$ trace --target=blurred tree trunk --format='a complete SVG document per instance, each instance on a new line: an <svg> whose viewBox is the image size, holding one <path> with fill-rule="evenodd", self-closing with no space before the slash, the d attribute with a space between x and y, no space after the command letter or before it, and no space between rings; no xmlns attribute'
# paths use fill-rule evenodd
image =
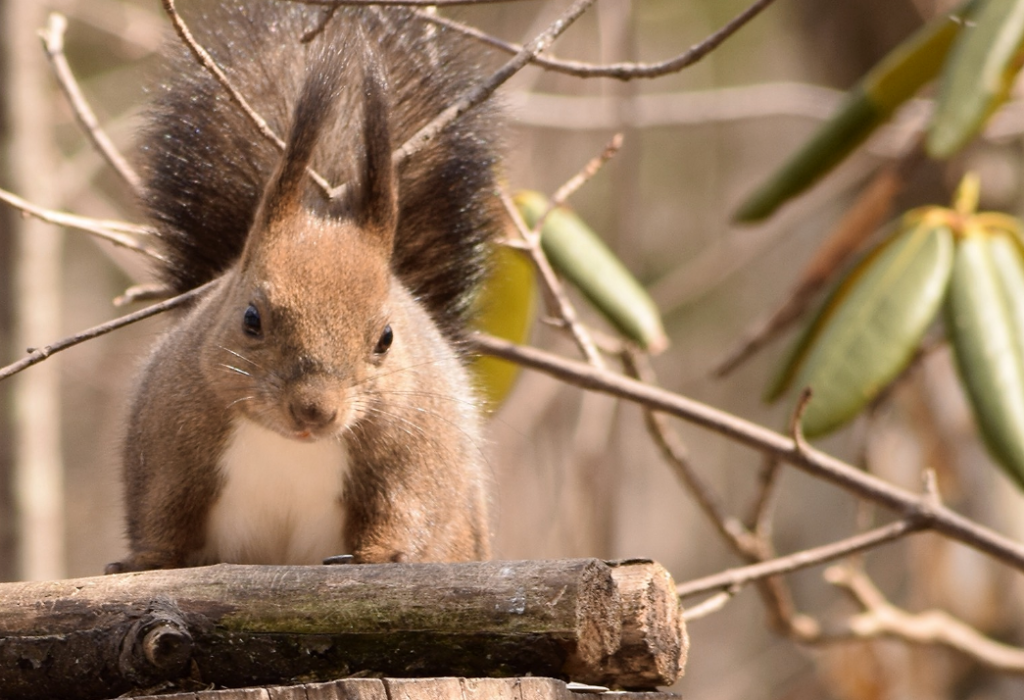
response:
<svg viewBox="0 0 1024 700"><path fill-rule="evenodd" d="M12 409L13 491L17 544L17 577L24 579L56 579L64 577L63 467L61 446L59 360L46 362L11 379ZM39 0L7 1L2 23L7 103L7 174L11 187L20 195L41 206L53 207L57 201L53 135L54 88L38 33L46 24L48 11ZM61 231L37 220L14 217L12 271L10 276L14 354L60 338Z"/></svg>
<svg viewBox="0 0 1024 700"><path fill-rule="evenodd" d="M15 535L12 485L13 463L13 438L11 382L0 383L0 580L9 581L15 577ZM13 337L13 214L7 206L1 206L0 211L0 365L5 365L14 359ZM6 54L0 53L0 143L6 142L9 137L10 123L8 117L9 102L7 58ZM6 158L2 162L8 166L0 171L0 185L7 188L10 183L10 160ZM7 6L16 0L0 0L0 17L8 14Z"/></svg>

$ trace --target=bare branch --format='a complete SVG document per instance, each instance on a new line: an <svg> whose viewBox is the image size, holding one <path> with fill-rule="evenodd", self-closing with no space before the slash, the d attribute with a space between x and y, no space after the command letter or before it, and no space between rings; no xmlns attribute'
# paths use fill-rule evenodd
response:
<svg viewBox="0 0 1024 700"><path fill-rule="evenodd" d="M501 85L523 68L533 58L544 51L577 19L592 5L595 0L575 0L571 6L554 22L516 53L514 57L507 62L486 80L480 83L418 131L410 138L393 154L392 161L396 167L400 167L403 163L430 143L448 125L485 100Z"/></svg>
<svg viewBox="0 0 1024 700"><path fill-rule="evenodd" d="M924 483L924 495L934 508L942 504L936 473L934 469L929 468L925 470L923 477Z"/></svg>
<svg viewBox="0 0 1024 700"><path fill-rule="evenodd" d="M903 519L882 527L833 543L805 550L767 561L727 570L716 574L677 585L676 592L681 599L714 591L732 589L757 581L825 563L882 545L923 529L923 523L909 519Z"/></svg>
<svg viewBox="0 0 1024 700"><path fill-rule="evenodd" d="M1003 672L1024 673L1024 649L1003 644L988 638L972 627L941 610L930 610L919 613L910 613L891 605L863 572L843 565L827 569L825 576L829 582L848 591L866 611L849 619L849 628L852 636L861 639L884 637L893 638L917 644L943 646L959 651L984 664Z"/></svg>
<svg viewBox="0 0 1024 700"><path fill-rule="evenodd" d="M600 66L583 62L537 57L531 59L537 66L583 78L607 77L622 80L629 80L637 78L656 78L679 71L698 62L766 8L774 0L758 0L720 29L701 42L691 47L686 51L667 61L651 64L624 62ZM449 19L433 15L420 15L425 19L475 38L507 53L519 53L523 47L499 39L474 28ZM309 3L315 0L290 0ZM462 0L450 0L454 4ZM400 4L414 4L395 1ZM371 0L359 0L366 3ZM321 0L328 3L332 0Z"/></svg>
<svg viewBox="0 0 1024 700"><path fill-rule="evenodd" d="M812 388L808 386L803 388L800 393L789 423L789 433L796 449L802 452L807 450L808 446L803 435L802 426L802 420L805 412L813 396Z"/></svg>
<svg viewBox="0 0 1024 700"><path fill-rule="evenodd" d="M696 500L698 505L719 532L739 554L749 557L755 555L758 548L751 532L737 519L728 513L717 494L700 477L693 468L682 439L669 425L666 416L645 407L643 411L645 423L649 433L676 475L683 483ZM648 384L655 384L653 369L645 356L635 352L622 353L624 365L628 374Z"/></svg>
<svg viewBox="0 0 1024 700"><path fill-rule="evenodd" d="M580 322L574 306L565 293L559 280L543 250L540 233L545 221L552 211L587 182L618 152L622 144L622 134L616 134L602 152L586 163L580 171L560 187L552 197L548 206L529 230L510 197L504 191L500 195L503 204L522 241L522 247L531 257L541 277L542 285L549 309L556 313L561 324L569 330L587 361L601 368L606 366L590 331Z"/></svg>
<svg viewBox="0 0 1024 700"><path fill-rule="evenodd" d="M801 317L816 297L818 291L831 280L849 257L862 247L879 228L888 216L895 199L905 187L912 169L921 162L924 155L922 137L920 133L910 148L895 162L878 172L820 246L802 272L799 280L784 302L764 319L757 322L713 370L715 376L724 377L735 369Z"/></svg>
<svg viewBox="0 0 1024 700"><path fill-rule="evenodd" d="M703 601L697 605L686 609L682 611L682 619L686 622L688 622L708 616L723 609L727 603L731 601L739 591L739 588L731 588L714 595Z"/></svg>
<svg viewBox="0 0 1024 700"><path fill-rule="evenodd" d="M645 422L650 433L666 459L696 498L699 505L725 540L738 555L751 562L761 562L775 558L767 527L764 532L752 532L739 520L726 512L714 492L697 475L690 464L684 445L676 433L669 427L667 416L644 407ZM758 590L768 611L770 623L780 632L793 636L794 630L806 628L808 624L803 617L796 614L790 590L781 577L771 577L759 582ZM627 373L650 385L655 382L653 370L646 361L646 356L633 352L623 352L623 359ZM732 587L734 594L740 587ZM711 614L711 609L700 614ZM776 459L767 455L767 459Z"/></svg>
<svg viewBox="0 0 1024 700"><path fill-rule="evenodd" d="M541 284L550 312L556 314L559 320L570 333L583 355L590 364L597 367L604 367L604 361L588 331L579 320L577 312L565 293L557 276L542 249L539 233L526 225L513 201L504 190L498 193L506 212L521 238L541 278Z"/></svg>
<svg viewBox="0 0 1024 700"><path fill-rule="evenodd" d="M114 145L100 125L97 118L82 93L67 62L64 52L64 36L68 20L62 15L55 12L50 14L47 29L40 31L46 53L58 83L68 101L77 120L95 147L136 196L142 192L142 182L138 175Z"/></svg>
<svg viewBox="0 0 1024 700"><path fill-rule="evenodd" d="M428 145L450 124L491 96L495 90L520 70L534 57L548 48L596 0L577 0L553 23L519 51L516 55L486 80L478 84L420 129L392 154L392 163L399 168L411 157ZM175 0L162 0L162 4L180 38L200 64L216 79L262 134L280 150L284 151L285 143L247 101L208 52L197 42L187 25L176 10ZM333 188L318 172L307 166L307 173L330 199L342 198L347 188L347 182ZM329 6L341 4L412 4L435 5L440 3L396 2L343 2L339 0L301 0L302 4Z"/></svg>
<svg viewBox="0 0 1024 700"><path fill-rule="evenodd" d="M149 317L182 305L199 296L220 281L217 279L163 302L99 325L53 343L39 349L29 348L29 356L0 369L0 382L31 366L39 363L56 353L78 344Z"/></svg>
<svg viewBox="0 0 1024 700"><path fill-rule="evenodd" d="M95 219L67 213L48 210L33 204L5 190L0 189L0 200L28 215L49 223L83 231L114 244L137 252L159 261L164 261L163 256L156 250L133 237L147 237L155 235L154 230L148 227L112 220Z"/></svg>
<svg viewBox="0 0 1024 700"><path fill-rule="evenodd" d="M325 7L322 15L316 26L312 29L306 32L300 39L300 43L309 43L317 36L324 31L329 22L332 20L336 12L340 6L331 6Z"/></svg>
<svg viewBox="0 0 1024 700"><path fill-rule="evenodd" d="M606 370L568 359L534 348L519 346L504 340L478 333L466 340L471 348L541 371L582 388L617 396L687 420L761 452L772 454L814 476L828 481L859 497L879 504L901 515L985 553L1020 571L1024 571L1024 546L941 505L936 507L930 499L895 486L814 448L798 449L793 440L768 429L702 403Z"/></svg>
<svg viewBox="0 0 1024 700"><path fill-rule="evenodd" d="M120 307L142 301L161 300L166 299L173 295L173 289L161 283L148 283L130 286L127 290L113 300L114 307Z"/></svg>
<svg viewBox="0 0 1024 700"><path fill-rule="evenodd" d="M163 6L181 40L189 49L198 62L213 76L228 93L232 99L264 136L283 152L286 145L283 139L274 132L263 118L249 104L243 95L231 82L209 53L196 41L190 30L178 13L175 6L175 0L162 0ZM307 173L327 196L331 196L331 187L325 179L311 168L307 166Z"/></svg>
<svg viewBox="0 0 1024 700"><path fill-rule="evenodd" d="M567 199L597 174L600 169L612 158L616 155L623 143L623 133L617 133L612 138L601 154L592 159L575 175L560 187L552 196L549 212L555 208L564 204ZM540 219L535 228L539 228L548 214L547 211Z"/></svg>
<svg viewBox="0 0 1024 700"><path fill-rule="evenodd" d="M759 489L747 521L748 525L759 538L767 539L771 538L773 508L778 492L777 488L782 462L777 456L765 453L758 479Z"/></svg>

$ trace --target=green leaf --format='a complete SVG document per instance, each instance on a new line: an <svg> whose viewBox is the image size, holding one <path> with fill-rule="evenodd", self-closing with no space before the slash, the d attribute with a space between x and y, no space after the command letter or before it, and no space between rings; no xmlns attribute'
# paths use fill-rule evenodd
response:
<svg viewBox="0 0 1024 700"><path fill-rule="evenodd" d="M812 138L742 204L734 217L739 221L752 222L767 218L782 204L804 191L840 162L891 116L894 110L935 77L949 48L960 31L964 17L968 17L979 0L969 0L952 13L935 18L894 49L853 88L835 115L818 129Z"/></svg>
<svg viewBox="0 0 1024 700"><path fill-rule="evenodd" d="M953 262L953 235L948 225L926 217L910 228L904 230L863 260L840 284L803 338L798 342L774 391L778 395L788 386L811 387L814 395L803 416L803 431L809 437L823 435L850 420L906 367L923 335L941 305Z"/></svg>
<svg viewBox="0 0 1024 700"><path fill-rule="evenodd" d="M582 292L593 305L622 333L645 349L655 353L664 350L668 343L659 310L643 287L596 234L572 211L564 207L558 207L551 211L544 221L541 231L542 248L554 268ZM522 192L515 196L515 201L527 225L532 228L549 207L548 199L538 192Z"/></svg>
<svg viewBox="0 0 1024 700"><path fill-rule="evenodd" d="M871 262L897 240L899 236L891 236L860 258L856 265L833 287L809 322L799 334L786 356L785 360L770 382L763 397L766 402L772 402L778 399L789 389L811 346L819 336L822 329L832 316L842 301L856 285L856 280L871 266Z"/></svg>
<svg viewBox="0 0 1024 700"><path fill-rule="evenodd" d="M933 158L947 158L958 151L979 132L988 118L1007 98L1015 76L1020 67L1020 53L1024 32L1024 0L982 0L972 26L960 36L950 53L940 86L935 115L932 120L927 142L927 151Z"/></svg>
<svg viewBox="0 0 1024 700"><path fill-rule="evenodd" d="M952 342L959 371L971 402L980 432L995 459L1020 486L1024 487L1024 263L1018 243L1002 232L993 233L974 228L958 245L946 308L947 332Z"/></svg>

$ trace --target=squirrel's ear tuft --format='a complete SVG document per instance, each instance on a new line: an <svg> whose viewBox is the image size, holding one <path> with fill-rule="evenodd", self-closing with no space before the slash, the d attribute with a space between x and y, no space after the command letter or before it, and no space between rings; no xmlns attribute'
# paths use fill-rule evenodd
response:
<svg viewBox="0 0 1024 700"><path fill-rule="evenodd" d="M325 47L310 56L301 93L293 113L291 127L282 159L264 192L255 220L254 231L267 228L268 224L287 217L301 208L304 194L312 182L306 173L316 146L323 132L338 118L339 102L345 76L344 62L329 53L329 47Z"/></svg>
<svg viewBox="0 0 1024 700"><path fill-rule="evenodd" d="M392 247L398 215L397 179L392 161L392 145L388 115L387 84L384 67L379 57L368 43L363 53L363 106L362 123L364 155L360 173L348 203L355 221L369 235L379 237L381 242L389 251Z"/></svg>

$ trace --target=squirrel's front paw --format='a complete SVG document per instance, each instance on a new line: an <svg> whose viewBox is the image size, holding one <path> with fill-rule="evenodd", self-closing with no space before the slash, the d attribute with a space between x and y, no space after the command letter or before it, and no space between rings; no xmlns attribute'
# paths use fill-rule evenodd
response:
<svg viewBox="0 0 1024 700"><path fill-rule="evenodd" d="M365 564L372 563L404 563L419 560L400 550L389 547L376 545L364 545L356 548L353 557L353 563Z"/></svg>
<svg viewBox="0 0 1024 700"><path fill-rule="evenodd" d="M124 562L117 561L119 562L112 562L106 565L104 569L104 574L107 575L123 573L129 571Z"/></svg>
<svg viewBox="0 0 1024 700"><path fill-rule="evenodd" d="M186 565L183 557L168 553L164 551L146 550L144 551L130 554L122 560L107 564L104 570L104 574L114 574L161 569L181 568Z"/></svg>

